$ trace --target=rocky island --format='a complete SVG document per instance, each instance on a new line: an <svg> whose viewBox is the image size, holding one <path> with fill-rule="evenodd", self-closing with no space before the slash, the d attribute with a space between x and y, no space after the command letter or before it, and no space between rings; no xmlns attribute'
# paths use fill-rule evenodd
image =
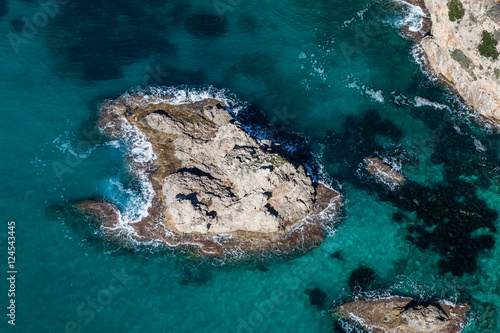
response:
<svg viewBox="0 0 500 333"><path fill-rule="evenodd" d="M432 29L429 34L420 41L430 68L443 81L449 85L459 93L461 97L481 115L496 124L500 124L500 65L498 40L500 39L500 2L493 0L423 0L431 18L432 24Z"/></svg>
<svg viewBox="0 0 500 333"><path fill-rule="evenodd" d="M356 322L371 332L378 333L457 333L462 331L465 325L466 315L470 307L463 305L455 305L445 302L431 302L400 297L391 297L372 300L358 300L344 304L339 308L339 312L348 319Z"/></svg>
<svg viewBox="0 0 500 333"><path fill-rule="evenodd" d="M383 162L380 158L376 157L369 157L364 159L365 166L368 172L384 182L385 183L391 186L402 184L405 180L405 177L399 172L394 169L389 165Z"/></svg>
<svg viewBox="0 0 500 333"><path fill-rule="evenodd" d="M108 137L125 141L130 147L129 167L133 176L145 184L145 191L149 195L147 213L134 221L126 221L117 207L112 203L104 201L86 201L75 205L79 210L98 220L104 234L111 239L162 244L171 247L191 248L206 254L218 255L237 250L252 252L275 251L289 251L297 249L310 249L320 244L324 236L324 227L341 205L342 199L339 193L314 181L303 165L286 157L279 144L263 139L257 139L244 130L223 102L209 98L193 101L173 102L173 98L137 93L106 102L100 111L99 126Z"/></svg>

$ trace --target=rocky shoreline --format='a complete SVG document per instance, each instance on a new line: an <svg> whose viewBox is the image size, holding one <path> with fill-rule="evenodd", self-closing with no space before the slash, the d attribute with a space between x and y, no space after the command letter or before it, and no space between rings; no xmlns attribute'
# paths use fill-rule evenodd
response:
<svg viewBox="0 0 500 333"><path fill-rule="evenodd" d="M102 201L87 201L74 205L84 214L98 220L104 235L113 240L123 242L151 243L192 250L210 255L221 255L236 251L259 253L267 251L286 252L312 249L321 243L325 233L324 228L341 205L342 199L339 193L314 181L302 165L285 157L279 144L254 138L232 117L224 103L215 99L207 99L169 104L169 98L137 93L133 95L125 95L113 101L109 101L102 107L99 120L99 126L107 136L113 139L130 139L131 132L150 145L148 156L131 156L129 160L130 171L135 178L150 183L152 191L147 214L137 221L124 221L119 209L113 203Z"/></svg>
<svg viewBox="0 0 500 333"><path fill-rule="evenodd" d="M431 74L448 86L461 97L464 102L476 111L479 116L493 124L500 125L500 59L480 52L480 45L484 43L484 32L497 41L500 37L500 8L500 4L494 0L462 0L455 2L464 9L457 14L451 11L458 11L449 5L449 1L429 0L405 0L405 2L421 7L426 14L424 18L424 26L415 38L421 45L427 68ZM427 12L430 18L430 23L428 23ZM500 50L496 44L496 51Z"/></svg>
<svg viewBox="0 0 500 333"><path fill-rule="evenodd" d="M371 332L378 333L458 333L462 331L465 326L466 316L470 306L462 305L457 305L446 302L429 301L400 297L393 297L368 300L357 300L343 304L338 310L341 316L360 325Z"/></svg>
<svg viewBox="0 0 500 333"><path fill-rule="evenodd" d="M403 32L412 39L416 41L416 42L420 42L422 39L430 34L432 29L432 22L430 13L425 5L424 0L402 0L403 2L413 6L419 7L422 11L424 15L422 17L422 27L417 31L410 31L407 27L403 27Z"/></svg>

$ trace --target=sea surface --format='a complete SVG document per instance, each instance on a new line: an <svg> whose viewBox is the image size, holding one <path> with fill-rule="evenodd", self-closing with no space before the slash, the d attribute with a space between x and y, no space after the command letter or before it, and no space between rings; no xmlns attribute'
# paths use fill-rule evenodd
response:
<svg viewBox="0 0 500 333"><path fill-rule="evenodd" d="M358 295L400 295L468 303L472 307L465 332L500 332L500 292L499 191L500 133L473 116L455 95L424 73L417 47L402 33L403 26L419 29L419 10L396 1L352 0L219 0L207 1L113 0L105 1L1 0L0 5L0 153L0 215L1 309L0 332L359 332L359 328L339 319L332 308ZM141 184L129 178L126 163L126 143L104 139L95 128L100 103L132 89L139 90L151 86L185 96L218 95L231 100L241 122L284 143L307 164L317 178L341 192L346 204L332 223L323 245L301 256L262 257L241 261L230 255L226 260L193 259L188 255L151 246L127 248L104 241L95 226L70 210L71 203L92 198L103 198L114 202L133 219L145 207L144 190ZM7 323L7 222L16 222L16 328ZM409 180L402 186L393 189L370 176L363 168L363 158L376 155L402 172Z"/></svg>

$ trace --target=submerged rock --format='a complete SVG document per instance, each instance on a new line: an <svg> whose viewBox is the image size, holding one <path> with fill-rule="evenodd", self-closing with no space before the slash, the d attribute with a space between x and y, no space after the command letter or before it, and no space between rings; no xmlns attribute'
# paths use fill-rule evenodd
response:
<svg viewBox="0 0 500 333"><path fill-rule="evenodd" d="M372 300L360 300L344 304L339 309L341 313L349 319L358 323L371 332L388 333L456 333L463 331L467 312L470 307L463 305L455 305L445 302L435 302L417 301L409 298L395 297Z"/></svg>
<svg viewBox="0 0 500 333"><path fill-rule="evenodd" d="M367 171L379 178L383 181L392 185L397 184L401 184L406 179L403 175L395 170L390 166L386 164L379 158L375 157L365 158L364 160Z"/></svg>
<svg viewBox="0 0 500 333"><path fill-rule="evenodd" d="M153 241L172 246L184 245L199 248L203 253L220 254L228 250L240 249L250 251L282 250L286 251L297 248L311 248L320 244L323 238L323 227L342 203L341 194L313 181L303 166L288 159L280 153L280 146L270 141L255 138L245 131L231 115L220 100L208 99L179 103L167 97L138 94L124 96L103 106L98 125L111 138L122 139L130 145L130 168L133 175L145 184L145 192L150 191L148 213L136 221L127 221L114 204L105 202L87 201L76 205L80 210L99 219L106 235L119 239L128 238L137 241Z"/></svg>

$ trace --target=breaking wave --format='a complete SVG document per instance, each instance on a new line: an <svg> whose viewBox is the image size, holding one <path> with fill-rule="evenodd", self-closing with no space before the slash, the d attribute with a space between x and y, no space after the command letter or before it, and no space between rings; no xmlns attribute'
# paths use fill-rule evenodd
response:
<svg viewBox="0 0 500 333"><path fill-rule="evenodd" d="M399 29L404 27L408 27L408 30L412 32L417 32L421 30L423 26L423 17L426 16L422 9L418 6L413 5L401 0L393 0L397 3L402 4L402 12L403 16L398 18L394 21L394 25Z"/></svg>

